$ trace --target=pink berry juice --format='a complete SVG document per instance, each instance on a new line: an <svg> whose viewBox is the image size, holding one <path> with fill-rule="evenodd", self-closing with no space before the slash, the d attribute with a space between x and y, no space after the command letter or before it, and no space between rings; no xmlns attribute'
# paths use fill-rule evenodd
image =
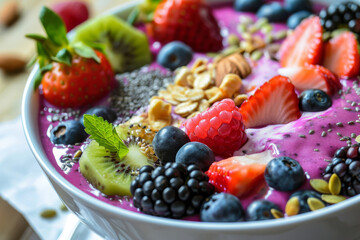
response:
<svg viewBox="0 0 360 240"><path fill-rule="evenodd" d="M305 172L308 180L315 178L322 178L322 172L337 149L350 143L355 143L355 137L359 134L360 126L359 114L360 104L360 88L358 84L358 79L351 79L347 80L341 79L342 89L332 97L333 105L328 110L315 113L303 113L300 119L287 124L271 125L260 128L251 128L246 130L248 141L242 148L235 152L235 155L241 155L262 152L267 150L271 151L273 156L287 156L299 161ZM56 146L51 143L48 134L51 128L57 125L58 118L68 119L80 117L87 109L65 110L58 109L41 98L39 117L39 126L43 147L49 160L60 174L68 181L76 187L89 195L109 204L135 212L139 212L132 204L131 197L111 197L105 196L89 184L79 171L79 165L77 161L67 161L77 150L85 148L87 142L78 146ZM252 89L261 85L265 82L278 74L279 63L264 56L259 61L251 62L253 73L243 80L244 89ZM255 18L253 14L235 12L231 5L221 5L214 8L214 15L218 20L224 37L231 33L238 34L237 30L240 14ZM277 204L283 209L291 193L280 192L267 187L259 193L240 199L245 209L254 199L267 199ZM159 43L151 42L151 49L155 56L161 47ZM273 24L275 32L286 29L285 24ZM148 69L162 68L155 62L150 65ZM107 97L97 104L105 105L110 104ZM199 221L198 215L184 219ZM199 57L207 57L202 54L195 54L194 60ZM308 182L302 188L310 189ZM222 159L217 156L217 160Z"/></svg>

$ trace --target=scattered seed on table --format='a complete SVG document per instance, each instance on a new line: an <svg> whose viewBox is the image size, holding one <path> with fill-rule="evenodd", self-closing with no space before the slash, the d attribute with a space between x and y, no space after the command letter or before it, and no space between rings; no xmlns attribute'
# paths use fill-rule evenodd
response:
<svg viewBox="0 0 360 240"><path fill-rule="evenodd" d="M43 210L40 214L40 216L43 218L51 219L49 218L54 218L57 214L57 212L55 210L51 209L47 209Z"/></svg>

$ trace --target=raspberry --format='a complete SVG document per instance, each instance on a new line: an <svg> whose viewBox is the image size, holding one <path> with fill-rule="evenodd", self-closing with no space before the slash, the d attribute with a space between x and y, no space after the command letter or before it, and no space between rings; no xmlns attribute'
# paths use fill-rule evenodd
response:
<svg viewBox="0 0 360 240"><path fill-rule="evenodd" d="M239 110L231 99L225 99L216 103L210 108L204 112L197 115L193 118L187 120L184 124L187 134L191 141L195 141L203 143L209 147L215 154L225 156L230 156L246 142L247 138L245 131L245 125L243 124L242 117Z"/></svg>

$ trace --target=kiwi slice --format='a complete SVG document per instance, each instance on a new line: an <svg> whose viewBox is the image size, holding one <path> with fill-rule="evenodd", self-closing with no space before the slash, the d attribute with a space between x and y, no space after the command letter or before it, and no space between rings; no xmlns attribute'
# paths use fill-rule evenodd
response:
<svg viewBox="0 0 360 240"><path fill-rule="evenodd" d="M152 59L149 47L147 36L142 32L133 27L118 17L111 15L97 17L77 27L74 35L72 39L73 43L78 42L82 42L97 49L102 50L108 58L114 70L115 71L120 73L135 70L147 64L151 63Z"/></svg>
<svg viewBox="0 0 360 240"><path fill-rule="evenodd" d="M132 134L131 133L129 125L119 125L116 130L120 137L129 148L129 152L123 159L119 159L118 155L109 151L93 140L85 149L79 161L81 173L92 185L103 193L110 196L115 195L131 195L130 190L131 181L137 176L140 168L145 165L156 166L156 159L151 145L148 140ZM145 132L144 128L141 132ZM146 134L147 138L150 134ZM141 134L139 130L137 133Z"/></svg>

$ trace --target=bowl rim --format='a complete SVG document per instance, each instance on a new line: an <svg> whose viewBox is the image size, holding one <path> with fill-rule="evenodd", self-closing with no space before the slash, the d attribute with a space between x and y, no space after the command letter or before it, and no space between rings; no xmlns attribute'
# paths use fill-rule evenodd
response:
<svg viewBox="0 0 360 240"><path fill-rule="evenodd" d="M193 229L211 231L247 232L255 230L262 230L289 227L310 221L316 221L320 219L328 217L330 215L336 215L342 210L353 207L360 202L360 195L352 197L342 202L315 211L297 215L287 218L272 220L224 223L198 222L165 218L129 211L116 206L111 205L89 195L67 181L55 168L48 160L40 139L38 128L38 114L34 115L34 112L38 113L39 106L34 106L33 101L38 105L39 97L38 90L34 90L33 86L35 78L35 74L38 69L38 65L35 65L28 78L23 94L21 109L21 117L24 133L29 146L38 163L49 179L50 178L65 190L80 199L89 206L105 212L108 215L116 216L122 219L127 219L150 224L158 225L164 227L187 229ZM119 6L105 12L104 15L112 14L117 15L122 12L130 9L136 6L142 0L137 0ZM225 1L219 0L211 0L212 3L222 3Z"/></svg>

